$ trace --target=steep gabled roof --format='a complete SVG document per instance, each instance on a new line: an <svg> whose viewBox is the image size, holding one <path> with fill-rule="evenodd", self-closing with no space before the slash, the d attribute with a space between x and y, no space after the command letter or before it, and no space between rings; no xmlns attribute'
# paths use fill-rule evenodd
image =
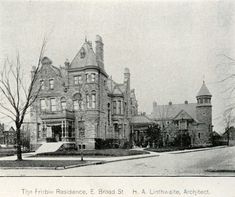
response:
<svg viewBox="0 0 235 197"><path fill-rule="evenodd" d="M192 120L193 119L186 111L182 110L175 116L177 117L174 117L174 120L179 120L183 119Z"/></svg>
<svg viewBox="0 0 235 197"><path fill-rule="evenodd" d="M150 119L145 115L136 115L138 116L133 116L131 119L131 123L134 124L148 124L146 125L151 124L155 122Z"/></svg>
<svg viewBox="0 0 235 197"><path fill-rule="evenodd" d="M197 95L197 97L200 96L212 96L207 87L205 83L205 81L203 81L203 83Z"/></svg>
<svg viewBox="0 0 235 197"><path fill-rule="evenodd" d="M125 93L125 85L123 84L119 84L114 81L110 78L108 78L107 83L108 91L110 94L121 95L124 93Z"/></svg>
<svg viewBox="0 0 235 197"><path fill-rule="evenodd" d="M92 48L92 46L90 42L86 41L85 42L82 46L78 53L76 55L71 63L70 67L73 68L75 68L87 66L98 66L96 59L96 56Z"/></svg>
<svg viewBox="0 0 235 197"><path fill-rule="evenodd" d="M182 110L186 112L191 117L196 121L196 109L197 103L190 103L186 104L180 104L162 105L157 105L153 110L152 115L151 113L151 118L155 119L156 120L171 120L175 118Z"/></svg>

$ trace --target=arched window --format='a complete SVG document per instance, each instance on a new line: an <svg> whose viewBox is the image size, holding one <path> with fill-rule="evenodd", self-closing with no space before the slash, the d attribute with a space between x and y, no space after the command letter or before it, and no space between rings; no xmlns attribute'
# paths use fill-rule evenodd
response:
<svg viewBox="0 0 235 197"><path fill-rule="evenodd" d="M91 73L91 82L95 82L96 78L96 73Z"/></svg>
<svg viewBox="0 0 235 197"><path fill-rule="evenodd" d="M91 107L91 102L89 94L87 92L86 97L86 106L89 110Z"/></svg>
<svg viewBox="0 0 235 197"><path fill-rule="evenodd" d="M117 105L116 101L113 101L113 114L117 114Z"/></svg>
<svg viewBox="0 0 235 197"><path fill-rule="evenodd" d="M61 100L61 110L66 110L66 101L65 97L62 97Z"/></svg>
<svg viewBox="0 0 235 197"><path fill-rule="evenodd" d="M83 109L82 95L80 93L76 93L73 97L73 110L78 111L76 110Z"/></svg>

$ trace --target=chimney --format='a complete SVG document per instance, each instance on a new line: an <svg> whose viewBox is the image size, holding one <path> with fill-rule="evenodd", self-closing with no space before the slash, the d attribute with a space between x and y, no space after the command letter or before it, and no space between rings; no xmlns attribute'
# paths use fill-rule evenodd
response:
<svg viewBox="0 0 235 197"><path fill-rule="evenodd" d="M98 35L96 35L96 42L95 40L96 44L96 59L98 63L98 66L102 68L104 68L104 64L103 62L104 58L103 49L103 45L104 45L102 41L102 37Z"/></svg>
<svg viewBox="0 0 235 197"><path fill-rule="evenodd" d="M188 104L188 102L189 101L185 100L184 104Z"/></svg>
<svg viewBox="0 0 235 197"><path fill-rule="evenodd" d="M124 83L129 90L130 88L130 73L129 68L125 68L124 71Z"/></svg>
<svg viewBox="0 0 235 197"><path fill-rule="evenodd" d="M157 106L157 102L155 100L153 103L153 108L154 110Z"/></svg>
<svg viewBox="0 0 235 197"><path fill-rule="evenodd" d="M66 59L66 61L64 63L66 69L68 69L70 67L70 63L68 59Z"/></svg>
<svg viewBox="0 0 235 197"><path fill-rule="evenodd" d="M91 41L87 41L87 42L91 49L92 49L92 42Z"/></svg>
<svg viewBox="0 0 235 197"><path fill-rule="evenodd" d="M129 68L125 68L124 71L124 82L127 82L130 78L130 73Z"/></svg>

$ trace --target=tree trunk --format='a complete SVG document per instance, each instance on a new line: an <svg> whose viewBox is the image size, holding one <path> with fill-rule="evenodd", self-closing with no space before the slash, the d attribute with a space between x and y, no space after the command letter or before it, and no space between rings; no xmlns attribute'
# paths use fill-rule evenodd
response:
<svg viewBox="0 0 235 197"><path fill-rule="evenodd" d="M22 161L22 156L21 145L21 141L20 128L18 127L16 128L17 142L17 161Z"/></svg>

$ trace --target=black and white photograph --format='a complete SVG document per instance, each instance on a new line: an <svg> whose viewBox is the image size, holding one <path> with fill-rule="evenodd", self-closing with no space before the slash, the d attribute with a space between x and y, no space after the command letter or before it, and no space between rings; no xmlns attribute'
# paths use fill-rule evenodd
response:
<svg viewBox="0 0 235 197"><path fill-rule="evenodd" d="M0 196L77 196L202 196L235 196L234 184L235 170L235 1L229 0L189 0L123 0L71 0L67 1L49 0L5 0L0 3ZM7 194L12 180L15 192ZM55 180L65 188L55 187ZM84 187L75 187L83 181ZM159 186L151 187L157 182ZM36 186L30 186L25 181Z"/></svg>

